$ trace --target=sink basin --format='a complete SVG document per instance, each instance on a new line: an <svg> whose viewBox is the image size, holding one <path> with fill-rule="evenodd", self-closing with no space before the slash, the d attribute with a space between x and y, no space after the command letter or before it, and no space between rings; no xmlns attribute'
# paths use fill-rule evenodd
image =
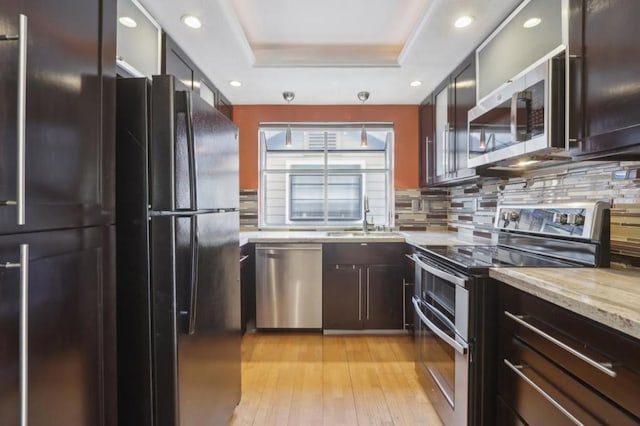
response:
<svg viewBox="0 0 640 426"><path fill-rule="evenodd" d="M369 231L367 234L362 231L331 231L327 232L327 236L332 237L373 237L371 238L378 237L397 237L401 235L397 232L379 231Z"/></svg>

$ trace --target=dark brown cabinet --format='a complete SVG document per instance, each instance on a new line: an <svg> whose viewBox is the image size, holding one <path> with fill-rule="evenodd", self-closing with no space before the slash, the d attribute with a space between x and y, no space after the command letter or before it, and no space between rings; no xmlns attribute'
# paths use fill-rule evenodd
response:
<svg viewBox="0 0 640 426"><path fill-rule="evenodd" d="M19 75L20 40L0 40L0 197L0 234L109 224L114 222L114 153L113 134L115 129L113 107L115 75L115 2L78 1L5 0L0 11L0 35L14 37L19 35L19 13L26 17L25 43L26 71L24 76ZM18 173L21 161L25 171L25 225L17 225L16 212ZM19 121L17 101L19 82L25 80L25 115L24 126ZM25 129L24 160L17 161L19 129ZM109 25L102 26L103 17Z"/></svg>
<svg viewBox="0 0 640 426"><path fill-rule="evenodd" d="M361 244L343 243L323 245L323 329L403 329L403 270L402 266L403 252L403 244L383 243L365 243Z"/></svg>
<svg viewBox="0 0 640 426"><path fill-rule="evenodd" d="M255 324L256 301L255 272L255 244L248 243L240 248L241 299L241 325L242 333L246 332L248 324L252 322Z"/></svg>
<svg viewBox="0 0 640 426"><path fill-rule="evenodd" d="M28 349L26 354L28 373L27 386L21 389L19 380L20 350L20 308L21 268L0 268L0 401L0 425L19 425L19 397L23 392L27 397L29 426L62 425L76 426L117 424L115 401L115 321L113 309L100 309L104 306L113 308L115 303L114 227L92 227L67 230L29 233L0 236L0 263L20 263L20 245L28 247L28 260L22 267L29 273L25 282L28 294L26 307L28 322L27 333Z"/></svg>
<svg viewBox="0 0 640 426"><path fill-rule="evenodd" d="M184 89L194 91L199 94L208 102L230 120L233 120L233 108L230 102L222 93L204 74L193 62L179 46L165 33L163 33L161 68L162 74L168 74L176 76L176 80L180 82L179 86ZM208 91L210 99L203 92Z"/></svg>
<svg viewBox="0 0 640 426"><path fill-rule="evenodd" d="M499 424L508 425L524 423L531 425L572 424L576 421L586 424L633 425L640 423L640 408L637 403L637 397L640 393L640 342L586 318L504 284L499 284L499 337L497 366L498 388L497 412Z"/></svg>
<svg viewBox="0 0 640 426"><path fill-rule="evenodd" d="M637 19L640 14L640 2L633 0L572 0L572 4L569 25L571 31L570 52L576 59L572 60L574 85L571 101L577 108L578 122L582 122L581 111L584 115L584 127L577 130L576 138L583 142L583 154L589 157L619 153L631 148L635 148L636 158L640 150L640 87L637 82L640 71L640 48L636 42L640 37L640 27L637 23Z"/></svg>
<svg viewBox="0 0 640 426"><path fill-rule="evenodd" d="M115 221L115 152L116 0L58 1L32 0L4 0L0 9L0 187L0 366L0 425L61 425L77 426L92 425L113 426L117 424L115 329L115 254L113 225ZM24 199L24 225L18 224L17 205ZM24 87L24 109L20 108L18 100L19 87ZM18 197L21 178L21 168L24 172L24 198ZM20 419L21 401L27 401L26 419ZM28 380L21 385L20 372L26 365ZM25 58L25 67L19 67L19 57ZM18 137L22 132L24 136L24 146Z"/></svg>
<svg viewBox="0 0 640 426"><path fill-rule="evenodd" d="M467 168L468 133L467 116L468 112L475 104L476 99L475 74L475 54L468 56L423 102L420 107L420 141L421 145L420 166L420 179L422 185L451 184L474 178L476 170Z"/></svg>

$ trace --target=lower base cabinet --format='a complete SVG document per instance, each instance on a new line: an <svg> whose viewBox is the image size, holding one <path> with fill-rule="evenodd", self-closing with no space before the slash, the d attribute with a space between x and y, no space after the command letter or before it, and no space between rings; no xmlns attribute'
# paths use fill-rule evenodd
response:
<svg viewBox="0 0 640 426"><path fill-rule="evenodd" d="M323 246L323 329L335 330L390 329L402 329L404 324L403 315L403 294L404 290L403 279L404 275L403 266L404 244L384 243L336 243Z"/></svg>
<svg viewBox="0 0 640 426"><path fill-rule="evenodd" d="M499 285L499 329L498 356L496 368L498 380L497 425L546 425L581 424L640 425L640 406L637 399L640 394L640 342L598 323L504 284Z"/></svg>

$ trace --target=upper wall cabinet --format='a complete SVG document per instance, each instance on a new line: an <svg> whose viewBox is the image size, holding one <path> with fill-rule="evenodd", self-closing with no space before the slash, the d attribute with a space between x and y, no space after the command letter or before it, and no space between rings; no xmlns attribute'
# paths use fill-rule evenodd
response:
<svg viewBox="0 0 640 426"><path fill-rule="evenodd" d="M507 84L514 78L523 73L544 58L556 55L565 49L566 41L566 25L562 23L563 10L566 10L568 0L527 0L520 5L489 37L486 41L479 46L476 52L477 68L477 100L480 101L499 88Z"/></svg>
<svg viewBox="0 0 640 426"><path fill-rule="evenodd" d="M189 90L198 93L203 100L215 108L232 121L233 110L231 104L222 94L177 44L167 33L163 33L162 40L161 74L167 74L174 75L177 80L177 85L183 90Z"/></svg>
<svg viewBox="0 0 640 426"><path fill-rule="evenodd" d="M437 87L435 91L426 98L420 108L421 162L420 173L422 185L447 184L452 184L475 177L475 170L467 168L468 133L467 116L470 109L474 106L476 93L474 55L469 55L448 78Z"/></svg>
<svg viewBox="0 0 640 426"><path fill-rule="evenodd" d="M134 0L117 0L118 21L117 28L117 62L120 73L128 76L149 77L160 73L160 27L146 11Z"/></svg>
<svg viewBox="0 0 640 426"><path fill-rule="evenodd" d="M576 87L573 102L579 106L577 113L582 109L584 116L584 127L578 130L578 139L582 144L582 154L590 158L615 154L635 149L635 154L631 153L637 159L640 155L640 46L638 42L640 38L640 0L573 0L570 17L572 49L578 71L572 84Z"/></svg>

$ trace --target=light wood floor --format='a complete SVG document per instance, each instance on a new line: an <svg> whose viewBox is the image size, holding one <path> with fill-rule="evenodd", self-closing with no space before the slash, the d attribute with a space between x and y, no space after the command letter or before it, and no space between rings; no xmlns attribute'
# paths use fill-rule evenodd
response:
<svg viewBox="0 0 640 426"><path fill-rule="evenodd" d="M413 342L410 336L324 336L320 334L245 334L242 346L242 399L229 425L283 426L332 425L441 425L438 417L419 384L414 369Z"/></svg>

